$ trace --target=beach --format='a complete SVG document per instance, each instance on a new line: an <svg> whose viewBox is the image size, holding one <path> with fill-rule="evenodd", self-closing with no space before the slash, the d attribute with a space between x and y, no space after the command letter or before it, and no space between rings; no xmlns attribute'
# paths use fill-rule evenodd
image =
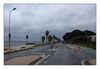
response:
<svg viewBox="0 0 100 69"><path fill-rule="evenodd" d="M27 46L25 41L13 41L11 42L10 51L8 48L9 46L8 41L5 41L4 44L4 52L5 54L8 53L20 51L33 48L41 43L39 42L34 42L30 41L29 43L33 43L28 45L27 43Z"/></svg>

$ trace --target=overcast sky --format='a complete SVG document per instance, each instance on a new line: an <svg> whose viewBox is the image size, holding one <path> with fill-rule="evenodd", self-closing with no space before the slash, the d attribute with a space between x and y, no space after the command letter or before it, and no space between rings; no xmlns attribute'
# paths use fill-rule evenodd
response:
<svg viewBox="0 0 100 69"><path fill-rule="evenodd" d="M48 30L50 31L50 34L53 34L61 38L62 38L62 37L66 32L70 32L76 29L82 30L82 31L86 30L90 30L95 32L96 30L96 5L94 4L5 4L4 7L4 34L5 40L8 40L8 36L9 20L9 12L14 8L16 8L16 10L13 10L11 13L11 21L10 19L11 23L11 28L12 40L25 40L26 34L30 35L29 36L29 39L34 41L35 40L40 40L40 38L43 34L44 36L45 31Z"/></svg>

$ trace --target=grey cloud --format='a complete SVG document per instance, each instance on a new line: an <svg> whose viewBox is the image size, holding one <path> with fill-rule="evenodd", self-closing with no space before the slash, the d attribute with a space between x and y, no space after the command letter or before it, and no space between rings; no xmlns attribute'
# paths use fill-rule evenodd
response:
<svg viewBox="0 0 100 69"><path fill-rule="evenodd" d="M4 7L4 32L5 32L4 34L5 40L8 40L8 28L9 22L8 24L9 19L8 14L9 16L9 11L14 7L18 8L16 10L12 12L11 17L11 32L13 36L12 37L13 40L23 40L25 39L25 35L28 34L30 35L30 40L40 40L40 38L43 34L44 36L45 31L48 30L52 33L50 34L54 34L61 38L64 34L65 33L71 31L75 29L86 30L91 30L95 32L96 20L96 5L94 4L64 4L60 5L60 4L55 5L51 4L40 4L42 5L38 4L5 4Z"/></svg>

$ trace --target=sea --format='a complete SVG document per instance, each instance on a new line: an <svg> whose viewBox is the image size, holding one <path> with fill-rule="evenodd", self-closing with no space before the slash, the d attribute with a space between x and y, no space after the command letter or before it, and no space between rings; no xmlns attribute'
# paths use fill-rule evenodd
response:
<svg viewBox="0 0 100 69"><path fill-rule="evenodd" d="M11 41L11 47L18 47L25 46L26 45L26 41ZM4 41L4 48L7 48L9 45L9 41ZM29 43L36 43L37 44L41 42L39 41L29 41Z"/></svg>

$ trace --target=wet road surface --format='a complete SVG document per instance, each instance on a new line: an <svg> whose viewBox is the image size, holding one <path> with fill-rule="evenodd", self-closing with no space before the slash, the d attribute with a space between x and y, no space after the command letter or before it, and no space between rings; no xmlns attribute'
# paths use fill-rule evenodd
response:
<svg viewBox="0 0 100 69"><path fill-rule="evenodd" d="M59 43L59 46L57 47L53 46L53 49L55 50L50 50L50 45L46 45L32 49L22 51L13 53L5 54L4 57L4 61L6 61L13 58L27 55L32 55L34 53L46 54L51 55L49 57L44 60L40 63L38 64L41 65L81 65L81 61L84 59L94 57L92 58L96 58L96 51L92 49L83 47L81 47L78 49L76 49L70 48L70 45L66 44Z"/></svg>

